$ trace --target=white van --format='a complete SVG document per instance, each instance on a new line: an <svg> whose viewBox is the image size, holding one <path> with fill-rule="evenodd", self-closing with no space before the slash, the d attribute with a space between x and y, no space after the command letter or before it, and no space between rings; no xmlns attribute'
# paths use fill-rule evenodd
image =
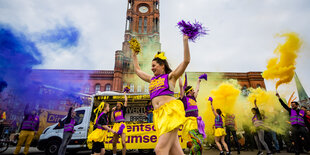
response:
<svg viewBox="0 0 310 155"><path fill-rule="evenodd" d="M68 146L67 145L67 150L71 152L75 152L87 149L86 142L88 130L90 122L92 107L93 106L88 106L90 107L82 107L75 109L76 115L75 119L77 123L74 127L75 132L72 136L72 138ZM62 141L63 135L63 126L57 125L59 124L55 124L48 127L44 130L40 136L37 147L40 150L45 151L46 154L57 154Z"/></svg>

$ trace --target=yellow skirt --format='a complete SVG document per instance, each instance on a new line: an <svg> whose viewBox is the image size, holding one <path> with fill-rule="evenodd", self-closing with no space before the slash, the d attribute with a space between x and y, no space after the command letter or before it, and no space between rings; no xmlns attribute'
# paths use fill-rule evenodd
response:
<svg viewBox="0 0 310 155"><path fill-rule="evenodd" d="M185 137L183 137L185 141L190 141L191 139L190 134L189 136L188 132L192 130L198 129L198 125L197 118L195 117L186 117L187 119L186 123L183 125L183 130L185 131L189 131L186 133L182 132L184 134L181 134Z"/></svg>
<svg viewBox="0 0 310 155"><path fill-rule="evenodd" d="M214 134L215 137L225 136L226 134L226 132L224 128L216 128Z"/></svg>
<svg viewBox="0 0 310 155"><path fill-rule="evenodd" d="M117 131L115 132L119 132L119 130L122 124L124 124L125 128L124 128L122 133L126 133L125 134L127 133L127 128L126 123L122 122L118 123L115 123L113 126L112 130Z"/></svg>
<svg viewBox="0 0 310 155"><path fill-rule="evenodd" d="M105 142L107 138L107 132L108 134L107 130L97 129L99 128L95 129L89 136L88 134L87 140L87 144L89 149L93 148L92 147L92 142Z"/></svg>
<svg viewBox="0 0 310 155"><path fill-rule="evenodd" d="M153 111L153 118L156 131L157 135L157 137L159 137L163 134L167 133L175 129L180 128L181 124L182 125L186 126L183 129L183 133L187 133L189 132L192 125L188 125L186 124L188 119L190 118L185 117L185 112L184 107L182 101L178 100L172 100L167 103L166 103Z"/></svg>

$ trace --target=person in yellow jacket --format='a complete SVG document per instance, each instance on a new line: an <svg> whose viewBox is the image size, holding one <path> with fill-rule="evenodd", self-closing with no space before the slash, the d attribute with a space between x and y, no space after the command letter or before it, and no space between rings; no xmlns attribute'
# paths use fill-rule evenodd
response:
<svg viewBox="0 0 310 155"><path fill-rule="evenodd" d="M115 134L117 132L108 127L109 122L107 113L109 112L109 104L107 103L102 102L95 111L96 112L97 110L97 116L94 121L94 129L95 129L88 137L87 141L89 141L93 142L92 147L92 155L103 155L105 154L105 150L104 143L106 141L107 137L107 132L109 131ZM98 117L99 112L101 112L99 116Z"/></svg>

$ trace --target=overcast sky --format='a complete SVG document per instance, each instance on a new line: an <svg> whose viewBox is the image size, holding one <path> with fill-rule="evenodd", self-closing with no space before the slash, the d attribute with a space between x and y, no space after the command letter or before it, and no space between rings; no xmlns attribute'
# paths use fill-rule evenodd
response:
<svg viewBox="0 0 310 155"><path fill-rule="evenodd" d="M187 71L230 72L262 71L266 69L267 60L274 56L273 52L279 42L283 42L283 39L274 37L277 33L292 32L298 33L304 42L297 61L296 72L309 95L310 91L310 75L309 71L310 63L310 55L309 51L310 35L309 27L310 23L310 0L304 0L190 0L160 0L160 38L162 46L172 66L176 66L181 61L181 57L174 57L182 52L182 36L176 26L177 22L182 19L192 21L196 20L202 23L210 30L209 35L199 39L196 43L190 43L191 61ZM124 39L127 0L68 0L64 1L58 0L0 0L0 24L8 25L17 31L21 32L36 44L43 56L43 64L35 67L43 69L89 69L114 70L114 54L116 50L120 50ZM62 32L63 29L75 34L74 44L60 43L50 38L55 31ZM267 82L269 90L274 87L272 82Z"/></svg>

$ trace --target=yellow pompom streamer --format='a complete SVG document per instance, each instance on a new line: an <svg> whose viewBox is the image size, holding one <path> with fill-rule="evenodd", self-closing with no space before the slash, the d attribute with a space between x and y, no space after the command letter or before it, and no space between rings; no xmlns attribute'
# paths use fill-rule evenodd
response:
<svg viewBox="0 0 310 155"><path fill-rule="evenodd" d="M131 49L138 54L141 50L140 45L140 43L134 38L132 38L129 42L130 46L130 50Z"/></svg>
<svg viewBox="0 0 310 155"><path fill-rule="evenodd" d="M104 106L105 103L103 102L101 102L99 106L94 110L94 113L96 113L96 117L95 117L94 121L95 123L98 117L98 114L103 110Z"/></svg>

